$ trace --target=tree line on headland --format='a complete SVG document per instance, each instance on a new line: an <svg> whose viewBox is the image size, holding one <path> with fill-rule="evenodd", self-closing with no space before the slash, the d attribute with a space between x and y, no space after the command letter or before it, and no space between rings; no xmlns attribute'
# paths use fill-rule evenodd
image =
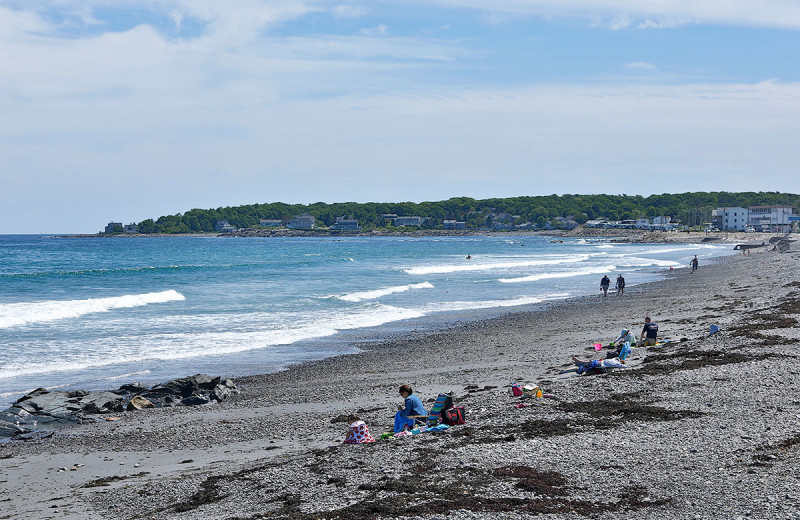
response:
<svg viewBox="0 0 800 520"><path fill-rule="evenodd" d="M348 202L338 203L288 204L279 202L207 209L193 209L182 214L162 216L155 220L147 219L138 224L138 233L188 233L213 232L218 221L226 221L236 228L258 227L260 219L276 219L286 222L295 216L305 213L312 215L321 225L330 226L340 215L356 218L364 230L387 227L392 224L381 217L385 214L428 217L428 226L435 227L447 219L465 221L470 229L487 227L487 218L502 213L518 216L520 221L529 221L541 227L554 218L571 216L579 223L598 218L618 220L667 216L685 225L696 226L710 221L711 211L718 207L734 206L745 207L759 205L800 205L800 195L776 192L688 192L690 193L653 195L646 197L635 195L571 195L525 196L479 200L467 197L455 197L444 201L381 203L362 203Z"/></svg>

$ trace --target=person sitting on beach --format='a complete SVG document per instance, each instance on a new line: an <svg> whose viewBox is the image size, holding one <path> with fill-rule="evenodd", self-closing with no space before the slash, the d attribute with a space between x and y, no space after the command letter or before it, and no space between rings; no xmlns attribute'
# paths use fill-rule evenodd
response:
<svg viewBox="0 0 800 520"><path fill-rule="evenodd" d="M420 398L414 394L412 388L408 385L402 385L398 391L405 401L404 406L400 405L395 417L394 428L395 433L399 432L406 428L413 428L416 420L411 416L427 416L428 414Z"/></svg>
<svg viewBox="0 0 800 520"><path fill-rule="evenodd" d="M655 345L657 341L658 325L654 322L652 322L650 317L645 317L645 324L643 328L641 336L641 340L639 341L638 346L651 346Z"/></svg>
<svg viewBox="0 0 800 520"><path fill-rule="evenodd" d="M611 342L611 346L616 348L608 353L607 358L620 357L625 344L628 343L629 347L633 345L637 345L637 338L628 328L624 328L618 338Z"/></svg>
<svg viewBox="0 0 800 520"><path fill-rule="evenodd" d="M600 286L605 298L606 296L607 298L607 294L610 284L610 280L605 274L601 280L601 282Z"/></svg>
<svg viewBox="0 0 800 520"><path fill-rule="evenodd" d="M568 369L561 371L560 374L575 372L579 375L589 375L604 374L610 368L629 368L623 361L616 358L608 359L589 360L585 361L579 359L575 356L572 356L572 361L576 366L576 368Z"/></svg>

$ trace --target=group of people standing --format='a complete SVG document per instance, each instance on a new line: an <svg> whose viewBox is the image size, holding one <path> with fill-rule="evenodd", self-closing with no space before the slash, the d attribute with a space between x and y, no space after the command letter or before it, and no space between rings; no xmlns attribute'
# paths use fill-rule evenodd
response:
<svg viewBox="0 0 800 520"><path fill-rule="evenodd" d="M616 283L617 295L621 296L624 294L625 280L621 273L617 278ZM610 279L605 274L601 280L600 287L604 297L606 297L610 286Z"/></svg>
<svg viewBox="0 0 800 520"><path fill-rule="evenodd" d="M611 282L608 276L604 275L601 280L600 284L600 288L603 294L603 297L607 297L608 292ZM619 274L616 280L616 285L617 295L620 296L624 294L625 280L621 273ZM691 260L689 265L691 274L697 271L699 263L697 256L695 255L693 259Z"/></svg>

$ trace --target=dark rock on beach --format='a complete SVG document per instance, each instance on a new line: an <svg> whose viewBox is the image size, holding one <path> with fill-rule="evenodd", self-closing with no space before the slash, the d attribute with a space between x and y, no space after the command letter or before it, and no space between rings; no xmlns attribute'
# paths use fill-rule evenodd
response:
<svg viewBox="0 0 800 520"><path fill-rule="evenodd" d="M38 430L50 430L67 425L96 420L93 416L168 406L196 406L220 401L239 391L232 380L198 374L190 377L177 379L148 388L138 383L127 384L114 391L93 391L75 390L66 392L54 391L39 388L20 398L10 407L0 413L0 437L16 437Z"/></svg>

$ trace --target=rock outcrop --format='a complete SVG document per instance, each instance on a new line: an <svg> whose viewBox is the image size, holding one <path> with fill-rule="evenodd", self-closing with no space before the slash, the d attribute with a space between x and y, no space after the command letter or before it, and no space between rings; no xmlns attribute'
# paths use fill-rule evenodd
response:
<svg viewBox="0 0 800 520"><path fill-rule="evenodd" d="M238 391L232 380L198 374L193 376L177 379L148 388L138 383L127 384L114 391L89 391L78 390L66 392L48 390L39 388L20 398L10 407L0 413L0 437L22 438L35 432L50 431L67 425L96 420L99 415L167 406L192 406L221 401Z"/></svg>

